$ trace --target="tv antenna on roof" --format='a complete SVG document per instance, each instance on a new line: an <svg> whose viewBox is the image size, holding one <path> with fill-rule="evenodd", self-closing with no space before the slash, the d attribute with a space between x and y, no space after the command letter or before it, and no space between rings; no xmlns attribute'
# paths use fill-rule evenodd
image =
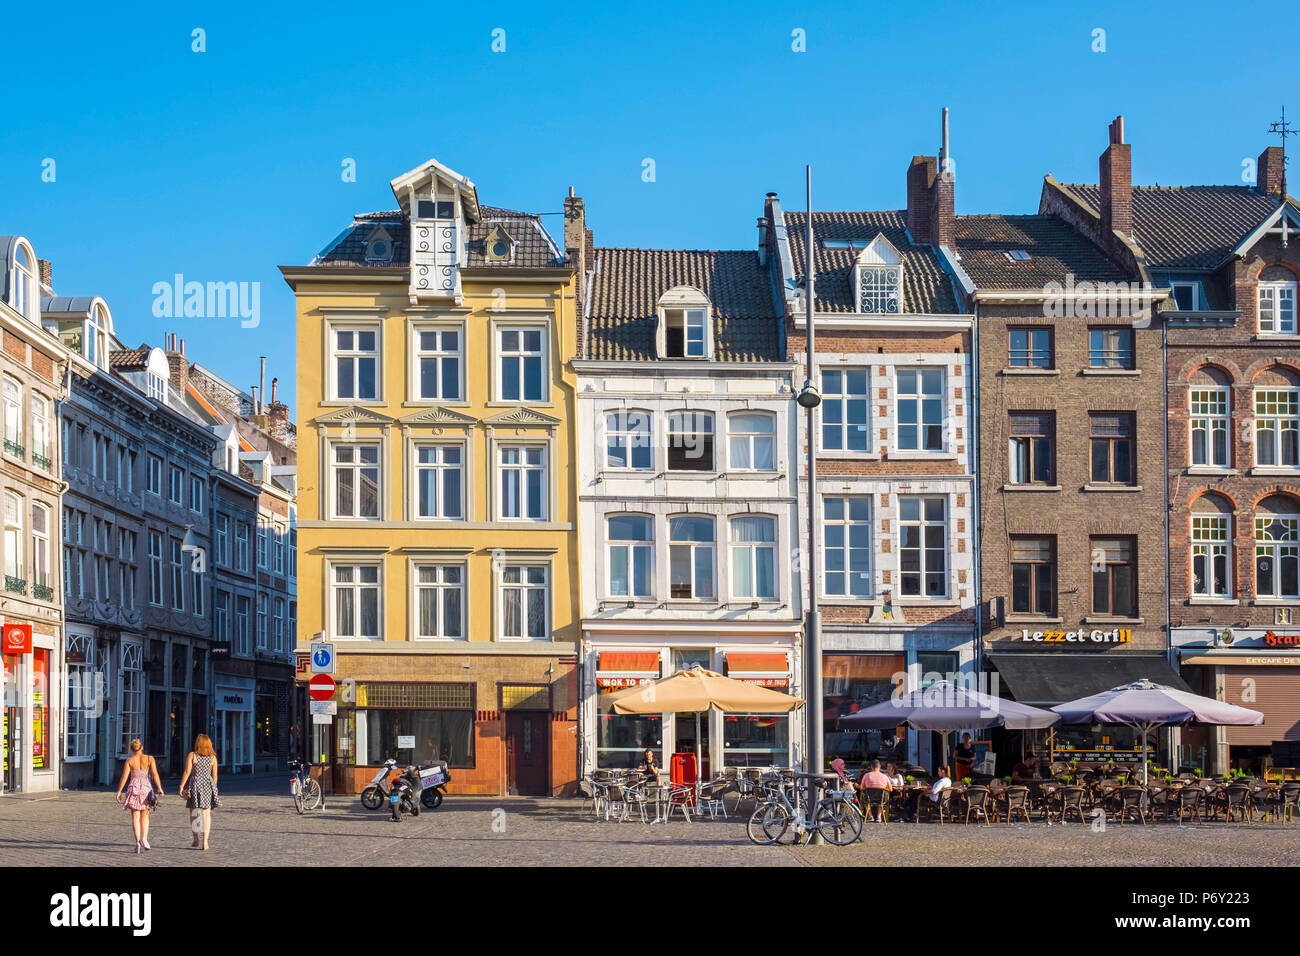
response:
<svg viewBox="0 0 1300 956"><path fill-rule="evenodd" d="M1286 137L1300 133L1300 129L1288 124L1285 115L1285 107L1283 104L1281 119L1272 123L1268 132L1279 136L1281 140L1283 158L1282 162L1281 193L1285 200L1287 194L1286 177L1286 166L1289 161L1286 155Z"/></svg>

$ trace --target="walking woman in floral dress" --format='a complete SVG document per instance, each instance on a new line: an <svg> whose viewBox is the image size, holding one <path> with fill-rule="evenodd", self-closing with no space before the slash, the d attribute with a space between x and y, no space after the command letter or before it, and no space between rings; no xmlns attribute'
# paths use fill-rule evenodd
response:
<svg viewBox="0 0 1300 956"><path fill-rule="evenodd" d="M153 792L155 787L159 796L163 793L161 782L154 757L144 754L140 739L133 739L130 743L131 756L125 761L122 776L116 796L125 809L131 811L133 832L136 843L136 853L152 850L148 841L149 831L149 817L154 804ZM123 800L123 788L127 793Z"/></svg>
<svg viewBox="0 0 1300 956"><path fill-rule="evenodd" d="M181 784L181 793L187 798L187 805L191 810L191 824L194 836L192 846L198 848L202 837L201 849L205 851L209 849L208 843L211 826L211 809L221 804L217 793L218 763L210 738L205 734L198 734L193 749L188 755L186 767ZM197 820L201 816L201 827Z"/></svg>

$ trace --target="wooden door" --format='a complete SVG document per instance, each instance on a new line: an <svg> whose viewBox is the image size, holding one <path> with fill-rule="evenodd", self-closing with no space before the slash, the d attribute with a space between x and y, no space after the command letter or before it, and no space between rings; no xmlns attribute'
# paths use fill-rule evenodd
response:
<svg viewBox="0 0 1300 956"><path fill-rule="evenodd" d="M547 732L549 728L548 711L513 711L506 714L507 792L513 795L539 796L548 794Z"/></svg>

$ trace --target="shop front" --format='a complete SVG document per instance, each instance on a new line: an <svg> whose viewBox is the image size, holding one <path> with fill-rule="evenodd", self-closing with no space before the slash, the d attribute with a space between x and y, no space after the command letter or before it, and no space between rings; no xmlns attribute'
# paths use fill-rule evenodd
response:
<svg viewBox="0 0 1300 956"><path fill-rule="evenodd" d="M615 691L652 682L697 665L735 679L798 695L798 638L787 630L779 642L744 643L738 639L682 633L656 635L665 643L655 645L642 635L636 644L611 637L589 643L584 648L581 771L631 769L642 762L645 750L653 750L657 765L669 772L677 764L693 765L699 753L698 774L704 779L726 768L791 767L797 763L802 721L801 710L790 714L700 713L633 715L616 715L601 702Z"/></svg>
<svg viewBox="0 0 1300 956"><path fill-rule="evenodd" d="M1086 643L1062 642L1067 650L1015 653L993 652L988 658L1001 693L1020 703L1045 708L1096 694L1142 678L1183 691L1191 690L1162 654L1115 651L1109 654L1090 652L1091 639ZM1075 761L1085 763L1112 762L1125 765L1139 765L1144 756L1165 767L1178 761L1167 730L1151 736L1145 756L1136 730L1120 725L1059 725L1045 730L1004 732L999 730L989 732L998 758L996 774L1007 774L1023 752L1032 748L1042 765Z"/></svg>
<svg viewBox="0 0 1300 956"><path fill-rule="evenodd" d="M211 735L223 768L232 773L251 772L253 764L255 698L255 684L253 680L218 676L214 682L213 700L215 715L215 734Z"/></svg>
<svg viewBox="0 0 1300 956"><path fill-rule="evenodd" d="M4 624L3 685L3 764L2 787L4 793L55 791L59 789L58 721L61 717L60 699L63 692L62 661L55 632L39 630L29 622L6 620Z"/></svg>
<svg viewBox="0 0 1300 956"><path fill-rule="evenodd" d="M1181 749L1190 759L1205 754L1205 763L1215 774L1235 769L1257 772L1278 770L1290 778L1300 777L1300 629L1281 626L1274 628L1180 628L1174 630L1174 647L1183 677L1196 693L1264 713L1265 720L1261 726L1186 728L1181 731Z"/></svg>

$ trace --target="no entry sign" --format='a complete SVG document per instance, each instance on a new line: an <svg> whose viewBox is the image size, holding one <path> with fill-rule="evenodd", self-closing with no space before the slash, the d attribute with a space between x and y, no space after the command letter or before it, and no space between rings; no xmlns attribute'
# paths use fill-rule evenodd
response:
<svg viewBox="0 0 1300 956"><path fill-rule="evenodd" d="M329 674L317 674L310 679L308 686L308 691L311 698L317 701L328 701L333 697L336 689L336 682Z"/></svg>

